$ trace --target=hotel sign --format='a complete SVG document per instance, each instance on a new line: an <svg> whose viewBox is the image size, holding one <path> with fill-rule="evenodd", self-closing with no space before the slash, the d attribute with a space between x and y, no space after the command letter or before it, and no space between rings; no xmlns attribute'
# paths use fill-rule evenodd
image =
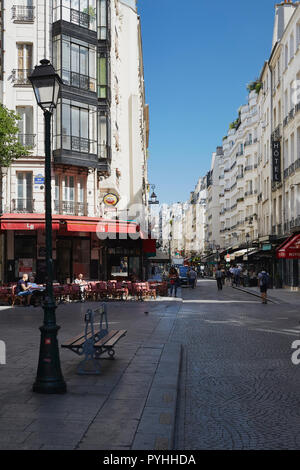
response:
<svg viewBox="0 0 300 470"><path fill-rule="evenodd" d="M272 141L272 154L273 174L273 181L276 182L281 182L281 145L280 141Z"/></svg>

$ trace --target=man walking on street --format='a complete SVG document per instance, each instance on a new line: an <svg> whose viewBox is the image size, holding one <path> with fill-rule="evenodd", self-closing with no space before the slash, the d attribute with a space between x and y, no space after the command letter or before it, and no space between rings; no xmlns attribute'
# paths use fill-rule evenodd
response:
<svg viewBox="0 0 300 470"><path fill-rule="evenodd" d="M223 286L223 281L222 283L223 275L223 274L220 268L220 266L219 265L216 271L215 276L216 277L218 290L222 290Z"/></svg>
<svg viewBox="0 0 300 470"><path fill-rule="evenodd" d="M189 272L189 280L190 286L194 289L196 287L197 279L197 274L193 267L192 267Z"/></svg>
<svg viewBox="0 0 300 470"><path fill-rule="evenodd" d="M263 268L262 270L258 275L258 284L260 288L262 302L263 304L267 304L267 292L269 284L269 275Z"/></svg>

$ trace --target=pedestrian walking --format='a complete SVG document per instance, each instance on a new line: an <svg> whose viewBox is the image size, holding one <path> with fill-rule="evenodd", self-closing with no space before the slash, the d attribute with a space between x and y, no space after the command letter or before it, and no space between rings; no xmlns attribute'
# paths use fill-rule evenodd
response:
<svg viewBox="0 0 300 470"><path fill-rule="evenodd" d="M267 304L267 291L269 286L269 282L270 278L268 273L263 269L262 270L258 275L258 285L260 289L262 302L263 304Z"/></svg>
<svg viewBox="0 0 300 470"><path fill-rule="evenodd" d="M189 283L193 290L196 286L197 282L197 274L193 267L189 270Z"/></svg>
<svg viewBox="0 0 300 470"><path fill-rule="evenodd" d="M173 267L172 267L169 272L170 291L170 295L172 298L173 294L174 289L175 291L175 297L177 297L177 290L180 284L179 276L177 270Z"/></svg>
<svg viewBox="0 0 300 470"><path fill-rule="evenodd" d="M223 274L220 268L220 266L219 265L216 271L215 276L217 283L218 290L222 290L223 286Z"/></svg>

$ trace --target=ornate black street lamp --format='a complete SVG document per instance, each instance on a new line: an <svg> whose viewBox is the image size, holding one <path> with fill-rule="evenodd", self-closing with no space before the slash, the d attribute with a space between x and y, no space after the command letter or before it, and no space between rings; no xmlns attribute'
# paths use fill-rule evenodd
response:
<svg viewBox="0 0 300 470"><path fill-rule="evenodd" d="M155 185L152 185L151 187L153 192L152 192L149 202L150 205L155 205L159 204L159 201L157 200L157 196L154 191L155 189Z"/></svg>
<svg viewBox="0 0 300 470"><path fill-rule="evenodd" d="M41 336L39 359L36 381L33 386L33 391L39 393L51 394L66 393L66 385L61 370L57 337L59 327L56 323L56 318L55 311L56 307L53 294L53 270L52 247L52 220L51 197L51 119L53 111L57 104L58 96L62 81L54 69L49 60L43 59L40 65L36 66L31 76L28 77L32 85L37 102L43 111L45 122L45 219L46 241L46 268L47 272L45 300L43 307L44 311L44 323L40 328Z"/></svg>

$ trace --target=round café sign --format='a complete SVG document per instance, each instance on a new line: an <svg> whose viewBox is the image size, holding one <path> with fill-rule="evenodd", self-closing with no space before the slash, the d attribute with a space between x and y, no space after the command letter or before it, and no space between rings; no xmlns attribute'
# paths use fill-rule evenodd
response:
<svg viewBox="0 0 300 470"><path fill-rule="evenodd" d="M109 193L104 196L103 201L107 206L116 206L119 201L119 200L118 196L112 193Z"/></svg>

